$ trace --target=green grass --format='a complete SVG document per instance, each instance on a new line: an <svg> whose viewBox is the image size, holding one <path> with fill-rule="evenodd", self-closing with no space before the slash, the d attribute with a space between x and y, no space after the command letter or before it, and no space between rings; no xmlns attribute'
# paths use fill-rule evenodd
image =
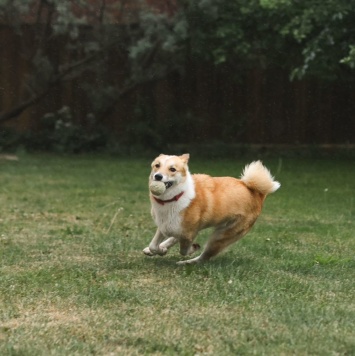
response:
<svg viewBox="0 0 355 356"><path fill-rule="evenodd" d="M204 355L355 355L355 241L354 237L355 164L349 160L268 159L264 161L282 184L281 189L266 200L263 212L253 229L245 238L212 261L203 265L179 267L174 264L181 258L176 247L165 257L146 257L141 252L148 244L155 230L151 217L147 189L150 159L118 159L107 157L63 157L48 155L25 155L17 162L0 162L0 355ZM192 157L190 167L193 172L238 176L247 160L202 161ZM202 232L198 240L204 243L209 232Z"/></svg>

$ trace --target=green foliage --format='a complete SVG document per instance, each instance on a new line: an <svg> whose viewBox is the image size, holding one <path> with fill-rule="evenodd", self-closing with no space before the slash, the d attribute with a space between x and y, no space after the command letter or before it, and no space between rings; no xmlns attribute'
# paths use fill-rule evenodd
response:
<svg viewBox="0 0 355 356"><path fill-rule="evenodd" d="M102 120L112 109L120 96L133 89L140 83L158 79L175 70L182 67L181 41L186 37L186 26L183 18L178 18L178 15L170 17L153 11L142 3L141 11L135 7L126 6L125 1L120 1L110 4L104 2L66 1L59 0L19 1L15 2L2 0L0 4L0 17L3 22L14 29L21 38L27 27L23 24L30 20L30 29L33 33L34 41L19 41L18 51L25 62L29 71L27 76L23 77L22 90L24 94L18 101L18 107L10 108L9 112L0 113L0 122L14 118L29 106L41 100L55 87L65 82L80 78L82 88L86 89L86 94L93 104L87 110L94 113L98 120ZM112 76L112 60L121 63L119 76Z"/></svg>
<svg viewBox="0 0 355 356"><path fill-rule="evenodd" d="M319 2L315 1L292 8L293 12L289 22L282 30L282 34L293 37L300 44L302 49L303 63L293 71L292 76L302 77L306 74L310 73L322 77L333 79L339 77L342 73L342 63L351 64L344 59L348 57L349 51L349 47L355 42L354 29L354 23L355 5L354 1L347 1L329 0L319 4Z"/></svg>
<svg viewBox="0 0 355 356"><path fill-rule="evenodd" d="M134 113L134 117L121 139L121 144L136 152L142 152L146 149L154 151L164 151L168 147L175 144L181 144L193 142L198 138L201 143L201 127L204 123L203 119L195 116L190 111L180 112L172 112L161 120L157 120L155 111L151 109L153 106L147 96L141 96L137 102Z"/></svg>
<svg viewBox="0 0 355 356"><path fill-rule="evenodd" d="M345 57L339 62L347 65L352 69L355 69L355 45L349 45L349 52L348 56Z"/></svg>
<svg viewBox="0 0 355 356"><path fill-rule="evenodd" d="M189 63L207 62L216 66L234 66L234 76L242 76L250 67L282 68L290 72L290 78L302 78L307 75L330 79L354 80L353 71L355 67L355 0L300 1L282 0L199 0L195 1L179 0L175 11L168 14L153 10L143 1L139 11L122 0L113 3L63 0L38 1L24 0L0 0L0 20L13 28L20 38L18 50L19 57L26 62L21 65L29 70L18 91L22 95L8 112L0 113L0 123L14 118L31 105L40 102L53 88L66 82L80 79L80 94L86 96L89 102L86 117L95 117L94 124L102 137L101 122L114 113L116 103L122 96L138 87L143 83L151 83L177 71L182 73ZM159 148L169 142L168 137L177 137L179 129L190 132L193 138L202 119L192 118L188 107L185 113L172 113L164 123L158 123L152 103L150 108L144 108L145 113L136 113L131 126L127 129L126 143L148 145ZM58 127L45 125L45 130L38 146L49 147L56 150L79 151L85 146L96 147L99 139L92 136L93 129L86 130L72 118L69 126ZM24 31L30 28L33 33L34 41L24 41ZM112 61L119 63L117 72L111 73ZM30 18L34 26L27 27L22 24ZM245 122L233 120L231 128ZM53 144L48 143L49 138L54 140ZM136 107L141 105L137 98Z"/></svg>
<svg viewBox="0 0 355 356"><path fill-rule="evenodd" d="M277 18L277 13L274 9L261 6L257 0L247 1L242 0L234 1L221 0L219 1L207 1L185 2L184 10L188 20L189 30L189 46L192 56L218 65L226 62L239 64L239 66L245 68L258 66L281 65L286 58L281 53L287 49L287 43L282 37L277 35L280 24Z"/></svg>
<svg viewBox="0 0 355 356"><path fill-rule="evenodd" d="M315 0L299 2L287 0L277 0L229 1L225 0L213 1L202 0L193 2L186 2L182 1L189 28L189 37L191 54L208 61L213 61L216 65L226 62L238 62L242 67L253 66L277 66L287 68L291 71L291 78L301 78L308 74L323 78L337 79L346 70L344 64L351 68L354 64L352 51L355 41L355 24L354 20L355 12L355 2L346 0L329 0L321 2Z"/></svg>
<svg viewBox="0 0 355 356"><path fill-rule="evenodd" d="M99 123L97 123L93 114L89 114L84 122L80 124L75 119L69 107L64 107L54 113L47 113L42 119L42 128L37 132L30 132L26 134L25 147L29 150L37 150L57 152L76 153L102 150L106 148L109 136L103 126Z"/></svg>
<svg viewBox="0 0 355 356"><path fill-rule="evenodd" d="M0 152L11 152L16 150L20 148L23 144L23 135L10 128L7 128L3 127L5 128L0 128Z"/></svg>
<svg viewBox="0 0 355 356"><path fill-rule="evenodd" d="M52 27L54 35L63 35L68 36L72 40L78 40L80 32L80 27L83 25L87 25L87 20L83 14L77 15L73 12L72 2L67 0L66 1L60 0L50 0L51 5L55 7L56 14L55 18L52 23ZM84 7L88 9L90 7Z"/></svg>
<svg viewBox="0 0 355 356"><path fill-rule="evenodd" d="M128 57L130 61L131 69L131 80L146 81L158 79L173 71L182 70L186 56L185 41L188 36L188 29L186 19L183 13L178 13L172 16L165 14L154 13L148 10L140 13L137 30L131 40L128 50Z"/></svg>

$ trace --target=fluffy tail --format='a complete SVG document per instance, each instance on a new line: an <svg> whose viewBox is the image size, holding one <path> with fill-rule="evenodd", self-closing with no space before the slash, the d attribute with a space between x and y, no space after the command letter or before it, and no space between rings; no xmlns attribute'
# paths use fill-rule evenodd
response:
<svg viewBox="0 0 355 356"><path fill-rule="evenodd" d="M274 177L272 177L270 171L259 161L255 161L246 166L242 174L241 179L246 185L249 189L254 189L265 195L275 192L282 185L278 182L274 181Z"/></svg>

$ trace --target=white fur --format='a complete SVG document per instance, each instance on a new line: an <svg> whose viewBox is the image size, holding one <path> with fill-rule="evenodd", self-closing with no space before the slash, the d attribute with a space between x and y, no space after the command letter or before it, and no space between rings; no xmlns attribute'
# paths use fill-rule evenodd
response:
<svg viewBox="0 0 355 356"><path fill-rule="evenodd" d="M195 198L195 189L193 180L190 173L187 174L185 182L179 184L168 189L163 195L159 196L159 199L164 200L168 200L179 194L183 191L184 193L177 202L166 203L162 205L156 202L154 198L151 198L152 206L152 216L161 233L166 237L174 236L175 237L181 236L182 232L181 227L181 221L180 212L190 204L191 200Z"/></svg>
<svg viewBox="0 0 355 356"><path fill-rule="evenodd" d="M245 166L242 174L241 179L249 188L255 189L266 195L274 192L282 186L279 182L275 181L270 172L262 163L261 161L256 161Z"/></svg>

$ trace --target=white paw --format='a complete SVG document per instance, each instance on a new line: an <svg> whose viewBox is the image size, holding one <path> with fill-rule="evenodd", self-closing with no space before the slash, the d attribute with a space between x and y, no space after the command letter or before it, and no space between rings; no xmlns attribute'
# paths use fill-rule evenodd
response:
<svg viewBox="0 0 355 356"><path fill-rule="evenodd" d="M144 254L148 256L154 256L154 253L148 248L150 247L146 247L143 251Z"/></svg>
<svg viewBox="0 0 355 356"><path fill-rule="evenodd" d="M146 247L143 251L144 254L148 256L153 256L157 254L161 256L164 256L168 251L169 250L165 247L160 247L157 249L152 249L148 247Z"/></svg>
<svg viewBox="0 0 355 356"><path fill-rule="evenodd" d="M180 261L176 263L176 264L180 266L187 265L196 264L201 262L200 256L197 257L192 259Z"/></svg>
<svg viewBox="0 0 355 356"><path fill-rule="evenodd" d="M165 247L160 247L158 251L156 252L161 256L167 255L166 254L168 251L169 250Z"/></svg>

